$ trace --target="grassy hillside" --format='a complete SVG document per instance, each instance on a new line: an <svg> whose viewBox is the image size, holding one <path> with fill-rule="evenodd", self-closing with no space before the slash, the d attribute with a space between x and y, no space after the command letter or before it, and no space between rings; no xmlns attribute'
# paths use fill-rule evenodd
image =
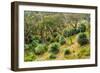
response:
<svg viewBox="0 0 100 73"><path fill-rule="evenodd" d="M39 12L25 11L24 14L24 21L25 25L24 30L24 38L25 42L24 47L24 61L36 61L53 60L63 60L80 59L86 59L90 57L90 24L90 16L89 14L75 13L64 13L46 12Z"/></svg>

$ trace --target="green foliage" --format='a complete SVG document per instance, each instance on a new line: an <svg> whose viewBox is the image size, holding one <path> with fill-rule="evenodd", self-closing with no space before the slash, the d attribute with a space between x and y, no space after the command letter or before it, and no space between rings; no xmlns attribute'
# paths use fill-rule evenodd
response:
<svg viewBox="0 0 100 73"><path fill-rule="evenodd" d="M54 38L57 37L58 33L57 32L53 32L53 36Z"/></svg>
<svg viewBox="0 0 100 73"><path fill-rule="evenodd" d="M84 45L88 43L89 41L87 38L86 34L82 33L81 32L78 36L77 42L81 45Z"/></svg>
<svg viewBox="0 0 100 73"><path fill-rule="evenodd" d="M37 44L39 45L35 48L34 49L35 54L38 55L44 54L47 50L47 49L46 45L42 44Z"/></svg>
<svg viewBox="0 0 100 73"><path fill-rule="evenodd" d="M69 37L73 35L78 34L80 32L85 32L86 30L86 26L83 24L81 24L78 28L66 29L65 29L63 34L64 34L65 37Z"/></svg>
<svg viewBox="0 0 100 73"><path fill-rule="evenodd" d="M29 49L31 47L27 44L24 45L25 49Z"/></svg>
<svg viewBox="0 0 100 73"><path fill-rule="evenodd" d="M64 35L65 37L69 37L78 33L79 33L76 28L72 28L74 29L70 29L64 30Z"/></svg>
<svg viewBox="0 0 100 73"><path fill-rule="evenodd" d="M25 61L32 61L36 59L36 56L32 53L27 53L29 54L25 55Z"/></svg>
<svg viewBox="0 0 100 73"><path fill-rule="evenodd" d="M35 35L35 37L33 34L32 39L33 40L38 40L39 42L40 37Z"/></svg>
<svg viewBox="0 0 100 73"><path fill-rule="evenodd" d="M80 58L90 56L90 50L89 46L85 45L87 46L81 46L79 51L78 54L78 58Z"/></svg>
<svg viewBox="0 0 100 73"><path fill-rule="evenodd" d="M59 52L60 44L55 42L54 44L53 42L50 46L49 51L50 52L54 54L57 54Z"/></svg>
<svg viewBox="0 0 100 73"><path fill-rule="evenodd" d="M71 52L69 49L65 49L64 54L64 55L68 55L72 53Z"/></svg>
<svg viewBox="0 0 100 73"><path fill-rule="evenodd" d="M49 35L46 39L49 43L52 39Z"/></svg>
<svg viewBox="0 0 100 73"><path fill-rule="evenodd" d="M34 48L38 45L39 41L37 40L33 40L32 43L32 47Z"/></svg>
<svg viewBox="0 0 100 73"><path fill-rule="evenodd" d="M70 34L69 30L65 29L63 34L65 37L69 37L70 35Z"/></svg>
<svg viewBox="0 0 100 73"><path fill-rule="evenodd" d="M25 44L24 46L25 50L33 51L32 48L33 50L32 45L33 44Z"/></svg>
<svg viewBox="0 0 100 73"><path fill-rule="evenodd" d="M30 44L26 44L25 47L26 48L31 49L29 50L34 50L35 46L36 48L39 43L39 39L38 41L35 37Z"/></svg>
<svg viewBox="0 0 100 73"><path fill-rule="evenodd" d="M86 30L86 26L83 24L82 24L78 27L77 31L80 32L85 32Z"/></svg>
<svg viewBox="0 0 100 73"><path fill-rule="evenodd" d="M78 32L76 28L74 28L70 30L70 32L71 36L77 34Z"/></svg>
<svg viewBox="0 0 100 73"><path fill-rule="evenodd" d="M39 37L35 36L30 35L32 36L27 39L29 39L28 43L24 42L26 43L25 46L27 48L29 48L36 47L39 42L40 42Z"/></svg>
<svg viewBox="0 0 100 73"><path fill-rule="evenodd" d="M57 59L60 57L56 56L60 54L58 53L62 53L63 56L67 56L66 59L70 58L76 58L76 55L75 57L73 53L72 51L71 53L72 49L67 49L74 45L73 49L78 46L76 44L77 42L82 46L86 46L85 44L89 42L88 37L90 40L90 14L82 14L72 13L52 12L47 12L31 11L24 11L24 36L25 46L24 44L25 52L25 61L36 61L41 59L45 60L49 58L50 59ZM79 52L79 56L82 53L84 53L84 50L83 50ZM87 34L86 35L78 34L83 32ZM84 54L81 55L88 55L90 53L88 52ZM76 40L76 36L78 35L77 41ZM60 56L63 58L65 57Z"/></svg>
<svg viewBox="0 0 100 73"><path fill-rule="evenodd" d="M61 35L57 35L55 39L56 40L54 41L59 43L59 39Z"/></svg>
<svg viewBox="0 0 100 73"><path fill-rule="evenodd" d="M66 41L64 37L62 35L59 39L60 44L62 45L66 43Z"/></svg>
<svg viewBox="0 0 100 73"><path fill-rule="evenodd" d="M26 32L24 36L26 36L24 39L26 44L28 44L32 42L32 38L31 35L25 35L29 33Z"/></svg>
<svg viewBox="0 0 100 73"><path fill-rule="evenodd" d="M55 59L56 59L56 55L54 54L50 54L49 59L52 59L50 60Z"/></svg>

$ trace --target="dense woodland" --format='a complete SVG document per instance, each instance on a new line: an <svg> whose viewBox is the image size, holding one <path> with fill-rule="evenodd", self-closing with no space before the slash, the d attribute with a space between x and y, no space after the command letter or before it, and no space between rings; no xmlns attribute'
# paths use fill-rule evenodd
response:
<svg viewBox="0 0 100 73"><path fill-rule="evenodd" d="M24 47L24 61L36 61L53 60L63 60L80 59L86 59L90 57L90 14L76 13L66 13L60 12L62 13L54 12L45 12L29 11L25 11L24 14L24 38L25 42Z"/></svg>

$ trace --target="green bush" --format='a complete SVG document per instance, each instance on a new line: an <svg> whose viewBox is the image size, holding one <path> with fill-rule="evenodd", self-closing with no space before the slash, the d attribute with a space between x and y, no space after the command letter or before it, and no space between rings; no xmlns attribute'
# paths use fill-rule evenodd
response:
<svg viewBox="0 0 100 73"><path fill-rule="evenodd" d="M37 40L33 40L32 43L31 43L33 48L35 48L39 43L39 41Z"/></svg>
<svg viewBox="0 0 100 73"><path fill-rule="evenodd" d="M70 30L70 36L75 35L73 34L77 34L77 30L74 28Z"/></svg>
<svg viewBox="0 0 100 73"><path fill-rule="evenodd" d="M56 37L58 34L58 32L53 32L53 37Z"/></svg>
<svg viewBox="0 0 100 73"><path fill-rule="evenodd" d="M40 41L38 36L31 36L31 42L26 45L26 47L30 48L31 49L36 47L39 43L39 41Z"/></svg>
<svg viewBox="0 0 100 73"><path fill-rule="evenodd" d="M70 35L70 31L66 29L66 31L65 29L63 34L65 37L69 37Z"/></svg>
<svg viewBox="0 0 100 73"><path fill-rule="evenodd" d="M54 43L55 41L55 39L51 39L50 43Z"/></svg>
<svg viewBox="0 0 100 73"><path fill-rule="evenodd" d="M78 34L80 31L79 32L78 28L75 28L74 30L75 34Z"/></svg>
<svg viewBox="0 0 100 73"><path fill-rule="evenodd" d="M77 30L80 32L85 32L86 30L86 26L83 24L81 24L78 28Z"/></svg>
<svg viewBox="0 0 100 73"><path fill-rule="evenodd" d="M50 54L49 59L55 59L56 57L56 55L54 54Z"/></svg>
<svg viewBox="0 0 100 73"><path fill-rule="evenodd" d="M36 59L36 56L32 53L27 53L29 54L25 55L24 60L27 61L32 61Z"/></svg>
<svg viewBox="0 0 100 73"><path fill-rule="evenodd" d="M25 50L32 51L33 51L33 49L32 44L25 44L24 46Z"/></svg>
<svg viewBox="0 0 100 73"><path fill-rule="evenodd" d="M59 39L61 35L57 35L55 39L55 42L59 42Z"/></svg>
<svg viewBox="0 0 100 73"><path fill-rule="evenodd" d="M36 48L39 43L39 41L38 40L34 40L29 44L25 44L24 46L25 50L33 51L34 53L34 48Z"/></svg>
<svg viewBox="0 0 100 73"><path fill-rule="evenodd" d="M86 34L82 33L81 32L78 36L78 39L77 40L80 45L84 45L88 43L89 41L87 38Z"/></svg>
<svg viewBox="0 0 100 73"><path fill-rule="evenodd" d="M73 29L66 30L65 29L63 34L65 37L69 37L78 33L79 33L76 28L71 28Z"/></svg>
<svg viewBox="0 0 100 73"><path fill-rule="evenodd" d="M88 45L84 46L81 46L79 51L78 52L77 56L79 57L77 58L85 58L90 56L90 46Z"/></svg>
<svg viewBox="0 0 100 73"><path fill-rule="evenodd" d="M65 49L64 54L64 55L68 55L72 53L71 52L69 49Z"/></svg>
<svg viewBox="0 0 100 73"><path fill-rule="evenodd" d="M60 44L55 42L54 44L53 42L50 46L49 51L50 52L54 54L57 54L59 51Z"/></svg>
<svg viewBox="0 0 100 73"><path fill-rule="evenodd" d="M66 43L66 41L64 37L62 35L59 39L60 44L62 45Z"/></svg>
<svg viewBox="0 0 100 73"><path fill-rule="evenodd" d="M40 39L39 36L35 35L37 36L32 36L32 40L39 40Z"/></svg>
<svg viewBox="0 0 100 73"><path fill-rule="evenodd" d="M36 36L32 36L32 42L35 41L39 43L41 42L40 38L37 34Z"/></svg>
<svg viewBox="0 0 100 73"><path fill-rule="evenodd" d="M52 39L49 35L46 39L49 43Z"/></svg>
<svg viewBox="0 0 100 73"><path fill-rule="evenodd" d="M24 39L26 44L28 44L32 42L32 36L30 35L24 35L25 37ZM26 37L26 36L27 36L28 37Z"/></svg>
<svg viewBox="0 0 100 73"><path fill-rule="evenodd" d="M27 44L25 44L24 47L25 49L29 49L29 45Z"/></svg>
<svg viewBox="0 0 100 73"><path fill-rule="evenodd" d="M50 42L52 43L57 42L59 42L59 39L60 35L57 35L57 36L53 38L53 36Z"/></svg>
<svg viewBox="0 0 100 73"><path fill-rule="evenodd" d="M43 44L39 44L35 49L34 47L34 51L36 55L40 55L45 53L47 50L47 46Z"/></svg>
<svg viewBox="0 0 100 73"><path fill-rule="evenodd" d="M70 29L66 30L68 29L65 29L63 34L65 37L69 37L73 35L78 34L80 32L85 32L86 30L86 26L83 24L81 24L78 28L74 28Z"/></svg>

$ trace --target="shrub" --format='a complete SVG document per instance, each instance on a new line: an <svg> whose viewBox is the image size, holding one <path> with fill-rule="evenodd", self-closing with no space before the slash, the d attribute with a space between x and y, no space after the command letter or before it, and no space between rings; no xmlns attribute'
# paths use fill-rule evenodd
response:
<svg viewBox="0 0 100 73"><path fill-rule="evenodd" d="M64 29L64 34L62 34L66 37L69 37L78 33L79 33L76 28L71 28L73 29L65 30Z"/></svg>
<svg viewBox="0 0 100 73"><path fill-rule="evenodd" d="M53 32L53 37L55 37L59 34L57 32Z"/></svg>
<svg viewBox="0 0 100 73"><path fill-rule="evenodd" d="M57 37L52 38L50 42L52 43L57 42L59 42L59 39L60 35L55 36Z"/></svg>
<svg viewBox="0 0 100 73"><path fill-rule="evenodd" d="M33 40L32 43L31 43L33 48L35 48L39 43L39 41L37 40Z"/></svg>
<svg viewBox="0 0 100 73"><path fill-rule="evenodd" d="M39 41L38 40L34 40L29 44L25 44L24 47L25 49L30 51L34 51L34 47L35 49L39 43Z"/></svg>
<svg viewBox="0 0 100 73"><path fill-rule="evenodd" d="M78 39L77 40L80 45L84 45L88 43L89 41L87 38L86 34L82 33L81 32L78 36Z"/></svg>
<svg viewBox="0 0 100 73"><path fill-rule="evenodd" d="M74 28L75 34L78 34L80 32L77 27L75 30Z"/></svg>
<svg viewBox="0 0 100 73"><path fill-rule="evenodd" d="M49 43L52 39L49 35L46 39Z"/></svg>
<svg viewBox="0 0 100 73"><path fill-rule="evenodd" d="M66 31L65 29L63 34L65 37L69 37L70 35L70 31L66 29Z"/></svg>
<svg viewBox="0 0 100 73"><path fill-rule="evenodd" d="M32 36L30 35L26 35L25 33L24 37L25 35L24 39L26 44L28 44L32 42Z"/></svg>
<svg viewBox="0 0 100 73"><path fill-rule="evenodd" d="M66 43L66 41L64 37L62 35L59 39L60 44L62 45Z"/></svg>
<svg viewBox="0 0 100 73"><path fill-rule="evenodd" d="M56 57L56 55L54 54L50 54L49 59L55 59Z"/></svg>
<svg viewBox="0 0 100 73"><path fill-rule="evenodd" d="M78 58L84 58L88 56L90 56L90 49L89 45L87 46L83 46L79 47L81 48L78 53L78 55L77 53Z"/></svg>
<svg viewBox="0 0 100 73"><path fill-rule="evenodd" d="M78 28L77 30L80 32L85 32L86 30L86 26L83 24L81 24Z"/></svg>
<svg viewBox="0 0 100 73"><path fill-rule="evenodd" d="M64 55L68 55L72 53L71 52L69 49L65 49L64 54Z"/></svg>
<svg viewBox="0 0 100 73"><path fill-rule="evenodd" d="M40 55L46 52L47 50L47 49L46 45L42 44L40 44L35 48L34 49L35 54Z"/></svg>
<svg viewBox="0 0 100 73"><path fill-rule="evenodd" d="M83 24L81 24L78 28L74 28L70 29L66 30L68 29L65 29L63 34L65 37L69 37L76 34L80 32L85 32L86 30L86 26Z"/></svg>
<svg viewBox="0 0 100 73"><path fill-rule="evenodd" d="M54 43L55 41L55 39L53 37L50 42L50 43Z"/></svg>
<svg viewBox="0 0 100 73"><path fill-rule="evenodd" d="M32 36L32 40L39 40L40 39L39 36Z"/></svg>
<svg viewBox="0 0 100 73"><path fill-rule="evenodd" d="M27 53L29 54L25 55L24 60L27 61L32 61L36 59L36 56L32 53Z"/></svg>
<svg viewBox="0 0 100 73"><path fill-rule="evenodd" d="M40 41L39 39L41 39L37 36L31 36L31 42L27 45L30 46L31 49L33 47L34 49L37 45L38 43L39 45Z"/></svg>
<svg viewBox="0 0 100 73"><path fill-rule="evenodd" d="M32 49L32 44L25 44L24 46L25 50L32 51L33 47Z"/></svg>
<svg viewBox="0 0 100 73"><path fill-rule="evenodd" d="M55 42L59 42L60 35L57 35L55 39Z"/></svg>
<svg viewBox="0 0 100 73"><path fill-rule="evenodd" d="M70 35L68 36L71 36L79 33L80 31L76 28L71 29L69 31Z"/></svg>
<svg viewBox="0 0 100 73"><path fill-rule="evenodd" d="M29 45L27 44L24 45L25 49L29 49Z"/></svg>
<svg viewBox="0 0 100 73"><path fill-rule="evenodd" d="M57 54L59 51L60 44L58 43L53 43L50 45L49 52L50 52L54 54Z"/></svg>
<svg viewBox="0 0 100 73"><path fill-rule="evenodd" d="M80 29L78 27L76 30L76 34L80 33Z"/></svg>
<svg viewBox="0 0 100 73"><path fill-rule="evenodd" d="M75 34L76 34L76 29L74 28L70 30L70 34L71 36Z"/></svg>

